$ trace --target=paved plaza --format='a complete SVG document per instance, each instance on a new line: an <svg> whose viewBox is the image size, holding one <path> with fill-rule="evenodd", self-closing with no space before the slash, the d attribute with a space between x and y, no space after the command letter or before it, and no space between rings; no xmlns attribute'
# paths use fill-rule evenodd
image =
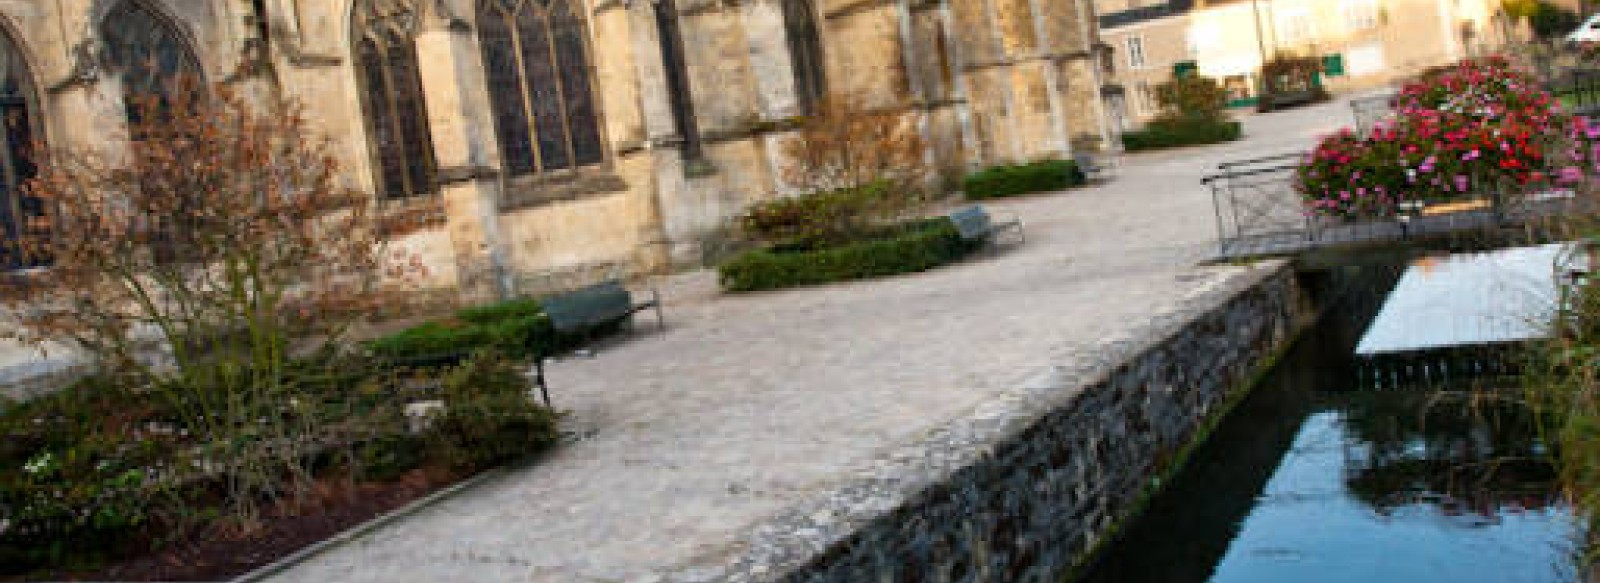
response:
<svg viewBox="0 0 1600 583"><path fill-rule="evenodd" d="M1028 241L924 274L741 296L719 294L713 271L686 272L660 281L669 327L658 334L646 318L635 336L600 350L594 358L555 362L549 371L555 405L570 412L566 425L584 436L533 464L518 468L277 575L275 581L467 582L520 581L575 583L654 581L657 574L738 554L750 528L803 500L824 494L873 466L875 455L969 414L1055 363L1093 356L1096 347L1250 271L1249 267L1199 267L1215 246L1210 195L1198 182L1206 167L1221 161L1308 149L1314 136L1349 122L1348 107L1338 102L1244 119L1246 139L1227 145L1126 156L1109 182L1084 188L990 203L995 209L1017 213L1026 223Z"/></svg>

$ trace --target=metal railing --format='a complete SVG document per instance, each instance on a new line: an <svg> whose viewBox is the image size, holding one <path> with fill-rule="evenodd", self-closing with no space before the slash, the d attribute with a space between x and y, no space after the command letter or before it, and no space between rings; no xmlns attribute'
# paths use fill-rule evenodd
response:
<svg viewBox="0 0 1600 583"><path fill-rule="evenodd" d="M1297 241L1310 242L1314 237L1314 224L1292 185L1302 154L1294 153L1221 163L1217 167L1217 172L1201 180L1211 190L1221 256L1237 255L1242 247L1281 244Z"/></svg>
<svg viewBox="0 0 1600 583"><path fill-rule="evenodd" d="M1294 254L1322 247L1452 237L1514 225L1530 225L1539 219L1577 210L1579 201L1568 191L1525 192L1515 196L1494 187L1474 197L1449 204L1433 205L1416 201L1398 204L1391 211L1374 216L1352 217L1323 216L1308 211L1301 194L1296 190L1297 170L1305 154L1295 153L1220 163L1215 173L1201 179L1211 191L1218 235L1218 259Z"/></svg>
<svg viewBox="0 0 1600 583"><path fill-rule="evenodd" d="M1569 69L1550 83L1549 89L1573 114L1592 116L1600 116L1600 69Z"/></svg>

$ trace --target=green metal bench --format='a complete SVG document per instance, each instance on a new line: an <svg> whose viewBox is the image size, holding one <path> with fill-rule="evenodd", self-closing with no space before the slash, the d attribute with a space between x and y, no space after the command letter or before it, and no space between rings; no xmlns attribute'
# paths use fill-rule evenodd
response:
<svg viewBox="0 0 1600 583"><path fill-rule="evenodd" d="M1075 165L1088 181L1099 180L1105 177L1110 171L1109 165L1099 157L1089 152L1075 151L1072 156Z"/></svg>
<svg viewBox="0 0 1600 583"><path fill-rule="evenodd" d="M611 280L568 292L550 295L540 299L541 307L558 333L581 336L585 345L591 340L590 336L596 329L625 319L631 328L633 314L652 308L655 312L658 328L665 326L658 293L652 289L649 298L639 302L617 281ZM390 364L397 369L433 369L457 366L471 358L471 351L456 351L412 356L392 359ZM544 367L545 361L555 356L533 346L530 351L533 355L535 382L547 407L551 405Z"/></svg>
<svg viewBox="0 0 1600 583"><path fill-rule="evenodd" d="M998 239L1000 232L1015 231L1019 242L1026 242L1021 220L1013 216L997 221L982 206L972 205L949 213L948 218L963 239L972 242L990 242Z"/></svg>
<svg viewBox="0 0 1600 583"><path fill-rule="evenodd" d="M644 310L654 310L658 329L664 329L665 325L659 294L653 289L649 290L649 298L637 302L631 293L617 280L609 280L572 291L547 296L540 299L540 305L557 333L582 335L585 345L591 340L590 334L598 328L621 321L631 329L633 315ZM535 381L548 407L550 402L546 380L544 362L555 355L536 353L534 357Z"/></svg>
<svg viewBox="0 0 1600 583"><path fill-rule="evenodd" d="M658 294L652 289L650 298L636 303L630 293L615 279L575 290L542 298L540 304L555 330L563 333L588 332L600 326L625 319L631 324L631 315L652 308L657 316L658 326L665 327Z"/></svg>

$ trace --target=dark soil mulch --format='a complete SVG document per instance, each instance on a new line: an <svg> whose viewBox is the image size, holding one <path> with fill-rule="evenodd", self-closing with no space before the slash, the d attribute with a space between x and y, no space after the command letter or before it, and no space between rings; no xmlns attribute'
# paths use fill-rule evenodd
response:
<svg viewBox="0 0 1600 583"><path fill-rule="evenodd" d="M331 479L318 486L310 501L301 503L297 508L280 508L269 511L257 528L247 531L231 528L210 528L154 553L110 563L96 570L74 571L39 571L20 578L4 578L8 581L213 581L232 579L351 528L464 479L460 473L424 468L409 472L394 482L349 485L338 479Z"/></svg>

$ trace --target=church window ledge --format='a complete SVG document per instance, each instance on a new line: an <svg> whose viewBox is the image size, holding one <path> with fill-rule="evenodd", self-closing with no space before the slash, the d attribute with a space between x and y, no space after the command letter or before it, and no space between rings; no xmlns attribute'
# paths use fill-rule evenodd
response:
<svg viewBox="0 0 1600 583"><path fill-rule="evenodd" d="M499 210L505 212L536 207L559 202L565 202L626 191L629 184L619 176L603 168L579 168L579 169L513 177L505 179Z"/></svg>

